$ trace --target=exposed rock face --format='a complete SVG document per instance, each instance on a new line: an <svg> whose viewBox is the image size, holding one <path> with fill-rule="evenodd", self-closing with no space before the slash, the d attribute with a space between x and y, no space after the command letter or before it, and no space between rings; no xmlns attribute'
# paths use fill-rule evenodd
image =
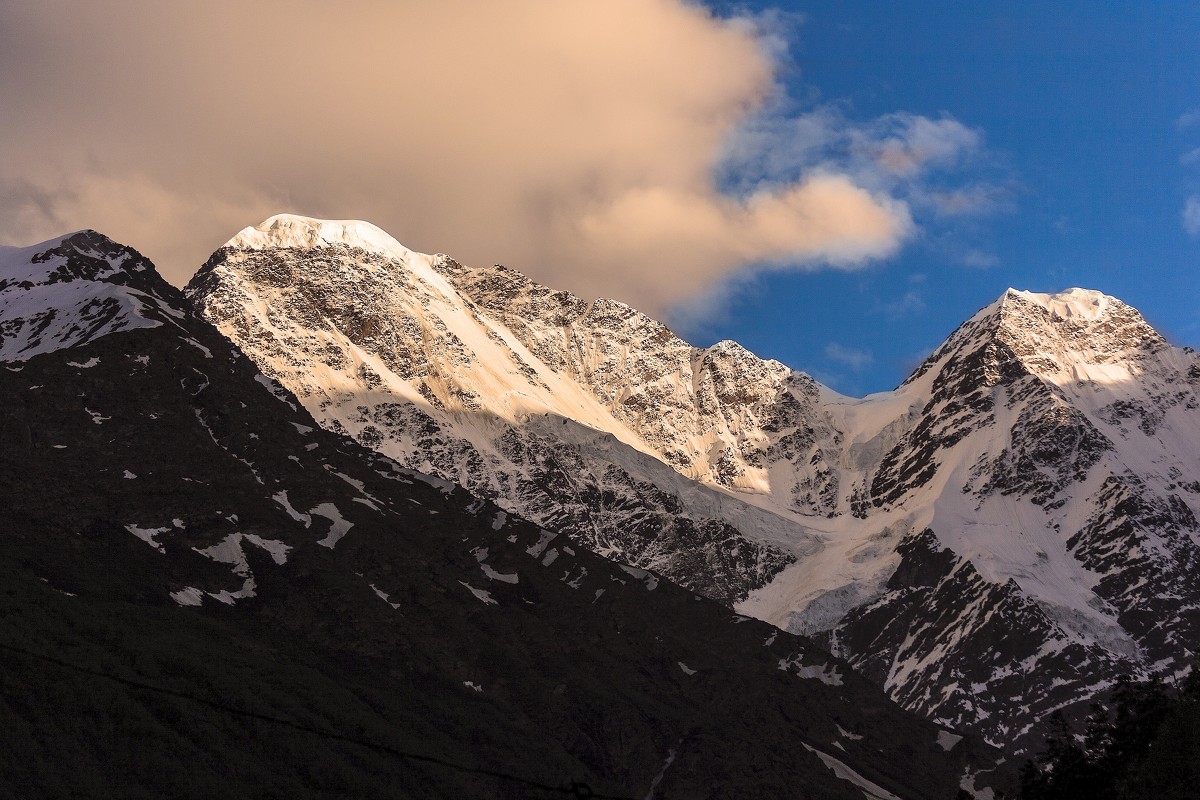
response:
<svg viewBox="0 0 1200 800"><path fill-rule="evenodd" d="M114 791L113 776L144 793L184 797L251 796L527 797L531 788L496 773L555 788L576 781L608 796L861 798L864 785L880 796L944 798L992 762L990 748L905 712L823 649L636 568L614 563L443 481L413 472L316 424L291 394L267 378L131 251L88 232L5 257L0 279L72 270L62 279L29 283L57 287L40 308L61 321L120 286L138 292L108 328L0 359L0 575L0 624L6 697L0 720L9 735L0 782L4 796L90 796ZM692 556L681 568L712 573L737 536L711 515L707 528L678 522L669 537L646 535L648 547ZM389 320L330 300L310 317L315 339L333 336L332 319L378 341L402 341ZM601 472L604 509L653 500L663 521L675 515L676 494ZM562 439L509 437L497 426L497 438L515 464L553 458L575 471L579 452ZM433 359L412 349L405 364L434 383ZM746 552L728 557L739 573L759 568ZM355 361L387 374L383 357ZM436 352L455 352L449 329ZM26 330L6 314L3 331ZM540 481L568 480L535 469ZM262 309L279 320L287 306Z"/></svg>
<svg viewBox="0 0 1200 800"><path fill-rule="evenodd" d="M1187 485L1200 470L1193 444L1200 435L1193 354L1170 346L1131 307L1096 292L1074 290L1051 296L1011 291L960 328L894 395L923 403L913 425L887 451L871 479L869 520L903 513L914 532L901 540L899 565L879 595L847 614L823 634L832 647L885 685L898 702L956 726L979 726L996 742L1019 740L1047 713L1107 688L1117 674L1170 674L1183 668L1200 643L1196 564L1200 499ZM923 580L905 580L920 563Z"/></svg>
<svg viewBox="0 0 1200 800"><path fill-rule="evenodd" d="M1167 674L1183 668L1200 641L1195 563L1200 509L1200 358L1169 345L1129 305L1086 289L1045 296L1012 290L967 321L897 390L860 400L843 397L776 362L762 360L730 341L699 351L629 306L548 289L507 268L469 269L446 257L413 254L370 225L279 217L243 232L213 256L187 289L198 308L269 375L296 393L318 421L406 464L453 481L601 553L654 569L682 584L794 632L814 634L886 687L904 706L1007 744L1024 739L1048 711L1100 693L1120 672ZM1034 670L1046 680L1016 680Z"/></svg>
<svg viewBox="0 0 1200 800"><path fill-rule="evenodd" d="M747 464L763 462L766 441L756 421L780 394L796 392L783 365L758 360L732 342L699 352L641 313L612 301L585 302L565 292L552 292L503 267L476 273L448 259L412 253L397 244L378 246L382 233L362 222L296 239L305 221L281 217L220 249L193 281L188 291L204 315L250 354L267 374L298 395L322 426L347 434L410 467L438 475L573 538L599 553L612 554L730 603L743 599L796 559L791 549L746 536L736 521L698 509L669 484L681 474L707 476L716 487L748 485ZM744 380L746 365L754 368L754 382ZM741 515L769 516L746 506ZM682 480L685 491L705 491Z"/></svg>

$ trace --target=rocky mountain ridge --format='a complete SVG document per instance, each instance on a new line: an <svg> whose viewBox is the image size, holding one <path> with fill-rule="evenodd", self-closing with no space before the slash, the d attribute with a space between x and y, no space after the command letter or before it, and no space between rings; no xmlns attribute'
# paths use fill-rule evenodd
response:
<svg viewBox="0 0 1200 800"><path fill-rule="evenodd" d="M86 231L18 253L3 250L0 280L74 264L35 317L88 333L0 360L0 488L6 522L0 542L0 626L4 628L6 764L0 786L9 796L257 796L528 797L531 791L581 796L935 798L969 787L993 761L988 747L904 712L823 649L637 569L609 561L442 480L412 472L316 424L311 416L208 323L134 251ZM76 326L83 294L102 299L134 283L139 304L102 330ZM0 343L31 342L31 323L7 306Z"/></svg>
<svg viewBox="0 0 1200 800"><path fill-rule="evenodd" d="M44 244L28 248L0 247L0 360L24 360L43 353L85 343L111 332L168 324L180 314L158 296L153 265L139 254L132 253L91 230L64 237L56 248ZM72 246L62 244L69 240Z"/></svg>
<svg viewBox="0 0 1200 800"><path fill-rule="evenodd" d="M683 460L678 437L651 449L643 430L669 426L670 421L635 409L651 402L632 393L610 400L616 411L568 374L548 369L534 351L548 352L553 342L525 341L489 316L481 303L461 295L450 279L467 273L450 260L411 253L397 244L384 249L371 244L381 233L371 232L353 248L339 235L304 248L225 247L254 278L249 284L224 280L231 268L215 259L197 274L188 292L205 314L235 341L258 342L252 351L272 362L263 370L297 394L323 425L350 435L414 469L439 475L545 526L587 539L590 548L603 554L614 553L670 577L706 575L691 584L732 603L792 560L790 553L767 542L750 540L713 512L693 511L668 487L678 474L663 461L666 451ZM631 370L663 370L661 362L632 364L599 336L578 346L590 352L585 369L594 379ZM595 320L600 332L606 319L631 319L635 337L667 330L627 307L605 302L586 312L565 295L557 301ZM768 512L716 495L706 505L737 504L741 515L770 517ZM591 449L620 451L621 457L594 461L580 454ZM691 363L691 349L679 343L674 361ZM674 555L688 552L688 565Z"/></svg>
<svg viewBox="0 0 1200 800"><path fill-rule="evenodd" d="M1200 359L1168 344L1129 305L1086 289L1046 295L1011 290L966 322L897 390L861 399L843 397L800 374L727 341L701 351L627 305L554 291L506 268L469 269L447 257L415 254L366 223L331 223L283 214L244 232L214 254L186 290L203 314L271 376L296 394L318 421L410 467L438 474L599 552L642 566L786 629L818 636L908 707L949 725L978 729L996 744L1020 742L1051 711L1102 692L1119 672L1166 674L1185 667L1198 642L1195 549L1200 539L1200 426L1196 412Z"/></svg>

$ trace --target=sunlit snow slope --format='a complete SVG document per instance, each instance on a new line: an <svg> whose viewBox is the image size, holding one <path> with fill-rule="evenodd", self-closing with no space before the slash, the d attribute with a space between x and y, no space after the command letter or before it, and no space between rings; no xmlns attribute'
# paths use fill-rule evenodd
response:
<svg viewBox="0 0 1200 800"><path fill-rule="evenodd" d="M1005 743L1017 740L1050 711L1101 691L1121 672L1169 673L1181 667L1198 644L1197 513L1200 509L1200 423L1196 414L1200 359L1165 342L1132 308L1102 294L1078 289L1054 296L1011 291L966 322L897 390L859 400L843 397L774 361L763 361L731 341L697 350L628 305L548 289L505 267L469 269L446 257L414 254L366 222L324 222L285 214L243 231L214 254L187 290L202 312L268 373L297 394L317 420L411 466L453 480L595 550L648 568L790 630L818 635L907 707Z"/></svg>

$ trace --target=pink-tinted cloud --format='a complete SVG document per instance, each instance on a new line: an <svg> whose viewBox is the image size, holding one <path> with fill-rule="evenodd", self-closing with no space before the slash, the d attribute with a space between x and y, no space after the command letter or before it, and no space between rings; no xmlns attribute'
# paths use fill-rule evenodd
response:
<svg viewBox="0 0 1200 800"><path fill-rule="evenodd" d="M0 240L26 243L79 227L94 227L144 250L178 284L237 229L279 212L371 220L417 250L448 252L469 264L509 263L552 285L617 297L655 312L699 294L756 262L852 267L894 251L913 228L906 204L837 170L809 171L738 200L720 193L712 175L732 133L773 91L775 41L758 25L722 20L683 0L541 0L325 3L314 0L184 3L147 0L0 2L0 80L6 107L0 122ZM947 123L911 123L893 155L915 165L969 144Z"/></svg>

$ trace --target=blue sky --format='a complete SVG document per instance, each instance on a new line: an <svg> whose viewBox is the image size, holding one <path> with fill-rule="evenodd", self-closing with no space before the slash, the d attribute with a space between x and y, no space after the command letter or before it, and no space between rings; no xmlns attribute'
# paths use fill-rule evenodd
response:
<svg viewBox="0 0 1200 800"><path fill-rule="evenodd" d="M722 308L699 316L676 308L671 322L697 345L732 337L760 355L776 358L852 395L890 389L957 325L1010 287L1052 292L1075 286L1098 289L1133 304L1175 344L1200 346L1200 220L1188 232L1184 217L1189 198L1200 195L1200 3L830 2L713 5L721 13L788 11L798 16L768 22L788 45L781 76L792 117L833 106L846 124L862 124L898 112L956 121L979 136L971 152L926 180L926 189L959 190L964 197L986 198L972 213L945 215L913 208L918 231L897 254L857 271L768 269L730 287Z"/></svg>

